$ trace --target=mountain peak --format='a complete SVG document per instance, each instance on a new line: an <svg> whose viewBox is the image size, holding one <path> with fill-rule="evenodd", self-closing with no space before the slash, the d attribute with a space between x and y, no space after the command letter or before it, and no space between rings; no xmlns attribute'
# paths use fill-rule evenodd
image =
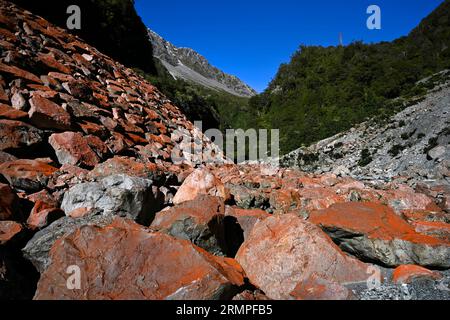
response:
<svg viewBox="0 0 450 320"><path fill-rule="evenodd" d="M155 58L159 59L164 66L175 79L181 79L199 84L208 88L227 92L237 96L246 97L250 97L256 95L256 91L237 77L226 73L211 65L205 57L191 48L185 47L177 47L150 29L148 31L150 40L153 46L153 54Z"/></svg>

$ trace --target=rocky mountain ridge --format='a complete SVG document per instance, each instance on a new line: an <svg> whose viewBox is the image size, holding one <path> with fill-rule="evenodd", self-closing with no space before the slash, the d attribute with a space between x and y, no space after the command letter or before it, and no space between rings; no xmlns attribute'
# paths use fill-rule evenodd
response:
<svg viewBox="0 0 450 320"><path fill-rule="evenodd" d="M255 95L256 91L236 77L225 73L217 68L212 66L204 57L195 51L189 48L178 48L171 43L164 39L152 30L148 30L149 35L153 48L153 54L164 66L175 79L181 79L194 82L208 88L225 91L234 95L245 97L250 97Z"/></svg>
<svg viewBox="0 0 450 320"><path fill-rule="evenodd" d="M450 273L449 190L424 185L413 188L402 179L376 184L330 173L310 174L294 169L260 165L236 165L223 158L223 163L206 165L203 154L182 152L183 134L192 136L191 151L201 146L209 153L221 154L219 150L156 88L136 73L47 21L4 0L0 1L0 299L146 300L151 299L204 300L215 299L254 300L281 299L291 300L340 299L450 299ZM80 281L68 284L69 270L80 270ZM379 273L380 284L370 287L372 276Z"/></svg>

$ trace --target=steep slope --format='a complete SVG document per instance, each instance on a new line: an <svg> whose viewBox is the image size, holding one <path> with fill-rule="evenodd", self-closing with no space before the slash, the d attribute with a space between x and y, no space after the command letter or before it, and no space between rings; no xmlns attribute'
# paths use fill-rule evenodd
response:
<svg viewBox="0 0 450 320"><path fill-rule="evenodd" d="M62 0L58 1L46 0L37 1L31 0L13 0L13 2L26 9L43 17L54 24L62 28L66 28L66 23L69 16L66 12L67 8L71 5L78 5L81 10L81 29L70 31L98 49L128 67L136 67L150 74L156 74L156 68L152 59L149 59L153 53L151 44L148 40L147 29L135 11L133 0L104 0L100 1L92 0Z"/></svg>
<svg viewBox="0 0 450 320"><path fill-rule="evenodd" d="M251 87L244 83L236 77L227 74L213 66L200 54L189 48L179 48L164 39L153 31L149 30L149 36L154 48L154 56L159 59L164 66L175 79L181 79L193 82L210 89L222 90L231 94L243 97L251 97L257 93Z"/></svg>
<svg viewBox="0 0 450 320"><path fill-rule="evenodd" d="M172 87L173 82L166 80L166 70L160 66L159 60L153 58L153 49L149 38L147 29L136 12L133 0L114 0L96 1L92 0L62 1L55 2L46 0L37 2L30 0L15 0L14 2L34 13L40 14L46 19L66 30L66 21L68 17L66 10L69 5L76 4L81 8L81 30L67 30L79 37L128 67L139 69L144 77L151 77L152 82L158 82L158 87L180 107L189 120L194 121L202 120L205 129L220 127L220 118L215 109L214 105L198 94L188 94L189 88L187 84L179 84L180 89ZM180 90L185 91L184 94L178 94Z"/></svg>
<svg viewBox="0 0 450 320"><path fill-rule="evenodd" d="M215 148L172 103L142 77L64 30L53 26L43 19L17 8L2 0L1 25L1 59L0 63L1 79L0 85L1 101L1 135L0 146L2 163L16 157L29 159L42 158L56 166L52 171L63 165L75 165L85 168L91 168L117 155L131 156L144 162L151 162L166 172L173 165L171 155L176 145L175 130L187 130L207 147Z"/></svg>
<svg viewBox="0 0 450 320"><path fill-rule="evenodd" d="M419 80L437 72L450 68L450 1L446 0L407 36L390 43L385 42L369 45L357 42L344 47L332 47L302 46L293 56L290 63L282 65L274 79L264 93L251 99L250 106L253 113L258 116L257 122L260 127L277 128L281 129L281 149L285 153L349 129L354 125L375 116L389 116L398 111L392 103L395 98L415 95L425 92L423 86L415 84Z"/></svg>
<svg viewBox="0 0 450 320"><path fill-rule="evenodd" d="M437 183L450 185L450 71L446 71L438 75L447 79L423 98L411 101L409 106L394 116L382 122L378 121L368 121L342 133L286 155L283 160L285 166L299 166L303 171L322 172L338 172L342 174L348 174L360 180L389 180L398 176L403 176L408 178L412 184L426 180L431 180Z"/></svg>

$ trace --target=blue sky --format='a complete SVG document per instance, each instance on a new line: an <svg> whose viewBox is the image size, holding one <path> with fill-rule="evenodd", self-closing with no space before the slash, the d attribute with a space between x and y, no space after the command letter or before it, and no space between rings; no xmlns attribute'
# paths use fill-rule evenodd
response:
<svg viewBox="0 0 450 320"><path fill-rule="evenodd" d="M306 1L302 0L197 0L190 1L182 0L161 1L142 0L135 0L135 6L144 23L150 28L177 46L193 48L208 59L210 63L228 73L236 75L258 91L264 90L276 73L281 63L289 62L291 55L296 51L300 44L325 46L338 44L339 33L343 32L344 44L357 40L362 40L367 43L392 40L409 33L419 22L436 8L444 0L347 0L343 1L329 0ZM382 30L367 30L366 21L369 16L366 12L368 5L377 4L382 9Z"/></svg>

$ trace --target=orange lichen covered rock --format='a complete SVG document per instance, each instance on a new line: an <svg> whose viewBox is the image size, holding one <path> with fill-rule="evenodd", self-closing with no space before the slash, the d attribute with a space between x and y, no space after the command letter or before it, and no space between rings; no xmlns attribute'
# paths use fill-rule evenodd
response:
<svg viewBox="0 0 450 320"><path fill-rule="evenodd" d="M403 264L417 264L427 266L450 267L450 242L416 232L414 227L398 216L388 207L378 203L344 203L334 205L328 209L312 212L310 218L311 222L320 226L333 238L338 242L343 249L361 257L378 261L390 266L397 266Z"/></svg>
<svg viewBox="0 0 450 320"><path fill-rule="evenodd" d="M117 218L110 224L104 227L85 226L78 229L72 234L65 238L57 241L51 250L51 264L41 277L36 294L34 299L72 299L81 300L90 299L113 300L155 300L165 299L198 300L230 298L236 293L235 289L244 284L244 276L241 268L234 260L215 257L187 241L177 240L167 235L151 232L133 222ZM66 271L69 266L78 266L81 273L81 280L79 290L72 290L67 288L68 275Z"/></svg>
<svg viewBox="0 0 450 320"><path fill-rule="evenodd" d="M157 213L155 218L151 225L152 229L169 234L180 239L188 240L211 253L222 255L227 252L226 239L226 233L224 221L224 212L225 208L223 199L215 197L207 196L203 195L191 201L185 202L180 205L174 207Z"/></svg>
<svg viewBox="0 0 450 320"><path fill-rule="evenodd" d="M394 283L401 284L407 284L418 278L427 278L435 280L441 279L443 277L440 273L429 270L420 266L414 265L403 265L396 268L393 273L392 279Z"/></svg>
<svg viewBox="0 0 450 320"><path fill-rule="evenodd" d="M120 174L125 174L129 176L147 178L152 177L157 174L158 168L156 164L150 163L146 163L138 162L134 159L125 157L116 156L100 164L96 165L94 169L89 173L89 177L96 179L103 178L111 175Z"/></svg>
<svg viewBox="0 0 450 320"><path fill-rule="evenodd" d="M74 132L65 132L51 135L49 139L49 143L54 149L59 161L61 164L78 165L92 167L99 163L100 160L96 153L92 150L87 141L82 134Z"/></svg>
<svg viewBox="0 0 450 320"><path fill-rule="evenodd" d="M228 194L222 181L207 169L198 169L188 176L176 194L173 200L173 204L180 204L187 201L194 200L197 196L202 195L207 195L220 197L224 199L228 199Z"/></svg>
<svg viewBox="0 0 450 320"><path fill-rule="evenodd" d="M23 119L28 117L28 115L26 112L19 110L16 109L4 104L0 103L0 118L4 118L12 120L16 120Z"/></svg>
<svg viewBox="0 0 450 320"><path fill-rule="evenodd" d="M44 159L40 160L39 159L33 160L24 159L20 160L17 160L5 162L0 165L0 174L4 176L13 187L33 191L37 191L43 188L46 184L49 178L58 169L46 163L48 162Z"/></svg>
<svg viewBox="0 0 450 320"><path fill-rule="evenodd" d="M31 108L30 107L29 113L30 121L36 126L42 129L46 129L48 128L53 129L66 130L70 129L71 125L71 120L70 116L62 107L51 101L39 95L35 95L29 100Z"/></svg>
<svg viewBox="0 0 450 320"><path fill-rule="evenodd" d="M450 241L450 224L448 223L443 222L439 221L415 221L411 223L414 227L417 232L437 237L447 241Z"/></svg>
<svg viewBox="0 0 450 320"><path fill-rule="evenodd" d="M320 228L303 220L296 216L288 214L283 216L274 216L257 223L254 227L249 237L243 244L238 252L236 259L242 266L250 282L265 292L270 299L292 299L291 292L301 283L305 281L314 274L325 280L340 284L366 281L369 276L367 265L344 254Z"/></svg>
<svg viewBox="0 0 450 320"><path fill-rule="evenodd" d="M22 226L18 223L11 221L0 221L0 245L3 245L14 238L14 237L22 231Z"/></svg>

